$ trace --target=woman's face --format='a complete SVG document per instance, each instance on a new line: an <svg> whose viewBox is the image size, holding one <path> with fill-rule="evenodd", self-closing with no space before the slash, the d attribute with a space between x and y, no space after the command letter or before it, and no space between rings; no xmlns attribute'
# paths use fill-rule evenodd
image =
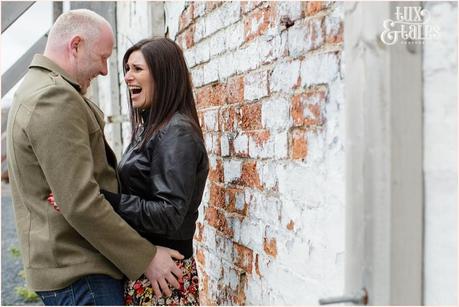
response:
<svg viewBox="0 0 459 307"><path fill-rule="evenodd" d="M153 95L154 87L154 83L147 64L143 55L140 50L136 50L131 53L126 64L126 72L124 78L130 92L133 108L145 109L151 106L151 102Z"/></svg>

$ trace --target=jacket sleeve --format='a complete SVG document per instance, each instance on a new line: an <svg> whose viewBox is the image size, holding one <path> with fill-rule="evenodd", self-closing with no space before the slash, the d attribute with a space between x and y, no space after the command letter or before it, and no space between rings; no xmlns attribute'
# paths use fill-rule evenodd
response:
<svg viewBox="0 0 459 307"><path fill-rule="evenodd" d="M123 220L119 216L99 192L100 188L94 177L94 159L91 146L103 146L103 133L98 125L94 124L84 102L78 93L74 92L63 86L52 86L54 87L39 93L38 101L26 130L32 148L39 162L50 189L54 194L56 202L60 205L62 215L73 228L102 254L131 279L135 280L142 274L156 253L156 247L143 238ZM102 138L97 143L91 144L90 138Z"/></svg>
<svg viewBox="0 0 459 307"><path fill-rule="evenodd" d="M189 208L189 204L194 190L197 172L197 167L202 155L202 150L193 138L191 128L179 126L170 126L157 144L157 148L151 162L151 187L153 198L148 200L134 195L122 194L119 205L114 204L116 211L134 228L141 233L170 235L177 231L182 224Z"/></svg>

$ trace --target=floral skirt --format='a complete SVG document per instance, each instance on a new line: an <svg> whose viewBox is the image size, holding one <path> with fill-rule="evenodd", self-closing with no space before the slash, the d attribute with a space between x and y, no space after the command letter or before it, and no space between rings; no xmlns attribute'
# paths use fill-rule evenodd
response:
<svg viewBox="0 0 459 307"><path fill-rule="evenodd" d="M168 305L185 305L189 306L194 305L199 305L199 296L198 277L195 261L193 257L183 260L174 260L183 273L183 277L179 284L180 285L179 289L172 288L172 295L168 297L163 296L157 300L150 282L146 276L142 275L138 280L134 281L128 280L125 285L125 305L149 306Z"/></svg>

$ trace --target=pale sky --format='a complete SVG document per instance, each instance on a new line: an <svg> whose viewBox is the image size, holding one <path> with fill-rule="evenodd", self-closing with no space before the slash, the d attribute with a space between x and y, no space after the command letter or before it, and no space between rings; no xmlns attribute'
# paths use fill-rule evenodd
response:
<svg viewBox="0 0 459 307"><path fill-rule="evenodd" d="M9 69L40 37L48 31L52 23L52 1L36 1L24 14L3 33L1 35L1 70L2 74ZM10 104L14 92L17 87L16 84L2 99L2 107Z"/></svg>

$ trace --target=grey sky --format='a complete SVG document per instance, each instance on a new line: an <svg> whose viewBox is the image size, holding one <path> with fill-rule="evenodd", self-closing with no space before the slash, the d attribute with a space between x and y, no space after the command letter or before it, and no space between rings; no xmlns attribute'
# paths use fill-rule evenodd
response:
<svg viewBox="0 0 459 307"><path fill-rule="evenodd" d="M44 34L48 31L52 23L52 1L37 1L13 24L1 35L1 70L2 74L9 68ZM9 105L17 85L2 98L2 107Z"/></svg>

